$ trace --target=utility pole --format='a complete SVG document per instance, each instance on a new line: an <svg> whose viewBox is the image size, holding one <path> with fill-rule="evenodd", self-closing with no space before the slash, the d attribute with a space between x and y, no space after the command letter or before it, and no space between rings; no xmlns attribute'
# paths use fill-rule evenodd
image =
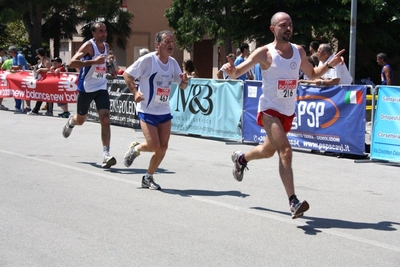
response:
<svg viewBox="0 0 400 267"><path fill-rule="evenodd" d="M355 81L355 70L356 40L356 34L357 14L357 0L352 0L351 3L351 12L350 27L350 31L349 58L349 69L350 73L353 78L353 84Z"/></svg>

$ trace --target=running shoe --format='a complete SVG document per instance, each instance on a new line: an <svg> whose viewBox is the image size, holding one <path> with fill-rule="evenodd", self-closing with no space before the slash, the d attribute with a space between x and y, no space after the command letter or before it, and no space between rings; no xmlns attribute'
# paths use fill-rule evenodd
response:
<svg viewBox="0 0 400 267"><path fill-rule="evenodd" d="M45 114L45 116L53 116L53 112L51 111L46 111Z"/></svg>
<svg viewBox="0 0 400 267"><path fill-rule="evenodd" d="M156 183L155 182L153 176L148 176L146 179L146 176L143 176L142 181L142 188L147 188L153 190L161 190L161 186Z"/></svg>
<svg viewBox="0 0 400 267"><path fill-rule="evenodd" d="M102 168L109 168L114 165L116 165L117 162L115 158L110 156L105 156L107 157L104 157L102 164Z"/></svg>
<svg viewBox="0 0 400 267"><path fill-rule="evenodd" d="M292 219L295 219L300 217L304 215L304 211L305 212L309 209L309 205L307 201L305 200L303 201L299 201L295 202L293 201L290 206L290 210L292 214Z"/></svg>
<svg viewBox="0 0 400 267"><path fill-rule="evenodd" d="M140 154L140 152L139 151L135 151L134 148L136 146L140 144L137 142L133 142L130 146L128 151L125 153L124 160L124 165L127 167L131 166L135 158L139 156Z"/></svg>
<svg viewBox="0 0 400 267"><path fill-rule="evenodd" d="M62 130L62 134L64 138L68 138L70 135L74 127L73 125L70 125L70 122L72 118L72 116L70 116L67 121Z"/></svg>
<svg viewBox="0 0 400 267"><path fill-rule="evenodd" d="M247 169L248 171L247 164L243 165L240 162L239 164L239 159L241 155L245 155L241 151L235 150L232 155L231 158L234 165L232 172L234 179L235 179L240 182L241 181L243 180L244 172L245 169Z"/></svg>

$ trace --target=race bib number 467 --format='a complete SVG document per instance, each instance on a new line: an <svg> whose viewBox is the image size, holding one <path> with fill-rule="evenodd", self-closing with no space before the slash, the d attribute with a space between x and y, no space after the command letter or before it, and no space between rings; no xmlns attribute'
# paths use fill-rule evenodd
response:
<svg viewBox="0 0 400 267"><path fill-rule="evenodd" d="M159 103L164 103L168 102L169 97L170 93L170 88L157 88L155 99L156 102Z"/></svg>
<svg viewBox="0 0 400 267"><path fill-rule="evenodd" d="M297 84L297 80L293 79L280 79L282 80L278 80L277 89L277 97L280 98L289 98L296 97Z"/></svg>

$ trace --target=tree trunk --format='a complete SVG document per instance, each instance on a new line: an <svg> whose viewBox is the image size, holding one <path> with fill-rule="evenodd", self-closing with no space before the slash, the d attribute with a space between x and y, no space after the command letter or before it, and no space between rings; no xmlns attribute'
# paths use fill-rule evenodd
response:
<svg viewBox="0 0 400 267"><path fill-rule="evenodd" d="M42 19L42 7L40 6L36 6L32 3L31 11L29 12L24 13L23 18L23 22L28 34L29 41L31 45L30 49L31 51L31 58L27 58L27 61L32 64L37 64L36 51L36 49L42 47L42 36L41 31L42 23L41 25Z"/></svg>

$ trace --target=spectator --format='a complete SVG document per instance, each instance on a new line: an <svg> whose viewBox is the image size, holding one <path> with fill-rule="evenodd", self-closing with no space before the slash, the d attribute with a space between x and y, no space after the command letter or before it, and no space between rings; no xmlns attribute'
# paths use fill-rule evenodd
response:
<svg viewBox="0 0 400 267"><path fill-rule="evenodd" d="M183 72L185 72L188 77L194 78L198 78L198 75L195 68L194 62L190 59L187 59L182 62L182 68Z"/></svg>
<svg viewBox="0 0 400 267"><path fill-rule="evenodd" d="M140 57L150 52L149 49L145 48L143 48L139 50L139 57Z"/></svg>
<svg viewBox="0 0 400 267"><path fill-rule="evenodd" d="M377 56L377 63L382 66L381 75L381 84L384 85L392 85L393 83L393 72L391 67L387 62L387 55L383 53L379 53Z"/></svg>
<svg viewBox="0 0 400 267"><path fill-rule="evenodd" d="M0 48L0 66L2 66L2 65L6 59L5 54L5 52L3 48ZM0 110L10 110L2 104L3 100L3 98L0 98Z"/></svg>
<svg viewBox="0 0 400 267"><path fill-rule="evenodd" d="M116 78L116 74L118 73L119 69L119 67L115 57L114 52L111 48L108 52L107 61L107 77L108 79L112 79Z"/></svg>
<svg viewBox="0 0 400 267"><path fill-rule="evenodd" d="M316 41L312 41L309 46L311 60L313 61L313 65L316 66L320 65L319 64L319 61L317 53L319 47L319 43Z"/></svg>
<svg viewBox="0 0 400 267"><path fill-rule="evenodd" d="M13 59L11 58L8 59L7 58L1 66L1 69L4 70L11 70L12 64Z"/></svg>
<svg viewBox="0 0 400 267"><path fill-rule="evenodd" d="M258 63L254 65L254 80L260 80L261 82L262 78L261 67L259 63Z"/></svg>
<svg viewBox="0 0 400 267"><path fill-rule="evenodd" d="M218 79L229 79L229 77L226 73L224 68L222 67L218 70L217 75ZM232 53L231 53L226 56L230 58L234 61L235 61L236 57L233 53Z"/></svg>
<svg viewBox="0 0 400 267"><path fill-rule="evenodd" d="M12 58L12 66L10 67L10 71L25 70L29 70L29 68L26 60L22 54L18 52L17 48L14 46L10 46L8 50L9 50L9 54ZM24 114L31 111L30 104L30 100L25 101L27 106L26 106L23 111L21 107L22 103L22 99L15 99L15 114Z"/></svg>
<svg viewBox="0 0 400 267"><path fill-rule="evenodd" d="M50 58L46 56L46 52L44 48L40 48L36 50L37 56L38 57L40 62L35 69L35 70L37 74L49 72L51 67L51 62ZM27 114L32 115L38 115L39 113L40 108L43 102L41 101L37 101L34 108ZM49 102L47 102L46 107L47 110L45 114L47 116L53 116L53 103Z"/></svg>
<svg viewBox="0 0 400 267"><path fill-rule="evenodd" d="M57 75L58 75L62 72L66 72L66 69L65 69L61 58L57 57L53 60L52 59L53 65L50 69L50 71ZM68 103L58 103L57 105L61 108L63 112L58 114L59 117L64 118L69 118L70 114L70 113L68 110Z"/></svg>
<svg viewBox="0 0 400 267"><path fill-rule="evenodd" d="M346 64L344 62L342 63L330 68L323 76L317 79L311 80L304 80L298 81L303 83L314 84L318 86L330 86L342 84L343 85L347 85L352 84L353 79L350 73L347 68ZM319 45L317 53L319 61L319 66L326 65L326 63L330 61L334 56L332 49L330 45L326 43Z"/></svg>
<svg viewBox="0 0 400 267"><path fill-rule="evenodd" d="M236 57L235 62L234 60L234 65L237 66L243 62L244 62L247 57L249 54L249 45L246 43L245 43L240 46L240 55ZM249 70L247 73L245 73L239 77L237 78L245 81L248 77L251 78L252 76Z"/></svg>

